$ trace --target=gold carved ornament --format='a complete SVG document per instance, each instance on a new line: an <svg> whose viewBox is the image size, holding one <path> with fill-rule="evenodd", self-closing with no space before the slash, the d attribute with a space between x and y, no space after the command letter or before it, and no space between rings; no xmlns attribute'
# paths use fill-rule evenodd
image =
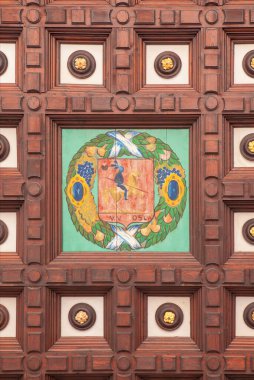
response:
<svg viewBox="0 0 254 380"><path fill-rule="evenodd" d="M165 323L169 324L173 324L175 321L176 316L174 312L170 311L166 311L164 314L163 318L164 322Z"/></svg>
<svg viewBox="0 0 254 380"><path fill-rule="evenodd" d="M252 57L250 61L250 65L253 70L254 68L254 57Z"/></svg>
<svg viewBox="0 0 254 380"><path fill-rule="evenodd" d="M87 65L87 61L85 57L77 57L76 59L75 57L74 64L75 68L78 70L82 70L86 69Z"/></svg>
<svg viewBox="0 0 254 380"><path fill-rule="evenodd" d="M254 226L252 226L249 230L250 235L253 237L254 237Z"/></svg>
<svg viewBox="0 0 254 380"><path fill-rule="evenodd" d="M85 311L81 310L77 312L74 318L75 318L76 321L81 325L82 325L87 322L88 318L89 319L88 315Z"/></svg>
<svg viewBox="0 0 254 380"><path fill-rule="evenodd" d="M248 150L252 153L254 153L254 140L250 141L248 143Z"/></svg>
<svg viewBox="0 0 254 380"><path fill-rule="evenodd" d="M172 58L168 57L161 60L161 62L162 67L165 71L169 71L169 70L173 69L174 65L174 62Z"/></svg>

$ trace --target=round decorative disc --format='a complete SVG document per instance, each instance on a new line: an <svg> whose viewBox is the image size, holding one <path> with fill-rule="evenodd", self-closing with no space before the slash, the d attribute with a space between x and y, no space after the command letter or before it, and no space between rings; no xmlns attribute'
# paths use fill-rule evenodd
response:
<svg viewBox="0 0 254 380"><path fill-rule="evenodd" d="M80 51L76 51L70 55L68 59L67 66L69 70L72 75L78 78L83 79L90 77L94 72L96 67L96 62L93 56L93 55L88 52L83 50L78 50Z"/></svg>
<svg viewBox="0 0 254 380"><path fill-rule="evenodd" d="M163 329L168 330L174 330L178 328L182 324L183 320L183 313L180 307L177 305L173 303L165 303L160 306L157 310L155 316L156 321L159 326Z"/></svg>
<svg viewBox="0 0 254 380"><path fill-rule="evenodd" d="M1 51L0 52L0 75L5 74L3 73L7 70L8 64L8 60L5 54Z"/></svg>
<svg viewBox="0 0 254 380"><path fill-rule="evenodd" d="M6 137L1 134L0 135L0 162L4 161L8 156L10 151L10 147L9 142L6 138Z"/></svg>
<svg viewBox="0 0 254 380"><path fill-rule="evenodd" d="M1 220L0 221L0 245L4 243L6 240L8 236L8 228L6 224Z"/></svg>
<svg viewBox="0 0 254 380"><path fill-rule="evenodd" d="M254 50L250 50L244 57L242 63L243 68L246 74L251 77L254 77Z"/></svg>
<svg viewBox="0 0 254 380"><path fill-rule="evenodd" d="M243 225L242 232L244 239L249 243L254 245L254 219L250 219Z"/></svg>
<svg viewBox="0 0 254 380"><path fill-rule="evenodd" d="M75 305L70 309L68 317L69 317L69 321L74 328L81 330L85 330L91 328L94 324L96 320L96 314L94 309L89 305L85 303L80 303Z"/></svg>
<svg viewBox="0 0 254 380"><path fill-rule="evenodd" d="M181 69L182 63L180 57L175 53L170 51L166 51L161 53L156 57L154 64L155 71L156 71L158 75L164 78L171 78L177 75Z"/></svg>
<svg viewBox="0 0 254 380"><path fill-rule="evenodd" d="M254 303L251 303L246 307L244 311L243 316L245 322L250 328L254 329Z"/></svg>
<svg viewBox="0 0 254 380"><path fill-rule="evenodd" d="M0 330L3 330L7 325L9 321L9 313L7 309L4 305L0 304Z"/></svg>
<svg viewBox="0 0 254 380"><path fill-rule="evenodd" d="M254 161L254 133L253 133L246 135L242 140L240 144L240 150L242 155L247 159L251 161Z"/></svg>

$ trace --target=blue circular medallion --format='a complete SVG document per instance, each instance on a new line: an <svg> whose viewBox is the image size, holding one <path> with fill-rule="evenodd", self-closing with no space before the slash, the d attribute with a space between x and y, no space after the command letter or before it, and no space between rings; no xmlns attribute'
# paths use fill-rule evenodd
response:
<svg viewBox="0 0 254 380"><path fill-rule="evenodd" d="M72 188L72 194L74 199L78 202L82 200L84 193L84 191L83 186L81 182L75 182Z"/></svg>
<svg viewBox="0 0 254 380"><path fill-rule="evenodd" d="M168 189L168 195L170 199L174 201L175 200L178 198L179 194L179 186L177 181L173 180L169 182Z"/></svg>

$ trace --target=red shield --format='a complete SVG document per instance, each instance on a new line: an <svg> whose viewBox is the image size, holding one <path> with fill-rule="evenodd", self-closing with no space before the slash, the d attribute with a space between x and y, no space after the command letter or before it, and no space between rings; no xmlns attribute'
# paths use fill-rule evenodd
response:
<svg viewBox="0 0 254 380"><path fill-rule="evenodd" d="M117 222L126 226L135 222L146 222L152 220L154 213L154 183L153 160L145 159L122 159L98 159L98 209L100 219L110 223Z"/></svg>

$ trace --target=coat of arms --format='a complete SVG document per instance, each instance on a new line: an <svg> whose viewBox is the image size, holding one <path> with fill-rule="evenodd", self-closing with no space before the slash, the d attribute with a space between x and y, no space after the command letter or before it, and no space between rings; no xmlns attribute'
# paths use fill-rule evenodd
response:
<svg viewBox="0 0 254 380"><path fill-rule="evenodd" d="M167 143L145 132L126 130L114 130L99 135L82 146L72 159L68 169L66 191L68 207L73 222L77 230L88 240L106 249L113 250L136 250L149 247L165 239L169 232L174 230L183 214L186 205L187 191L184 171L178 158ZM155 191L157 191L157 203L155 206Z"/></svg>

